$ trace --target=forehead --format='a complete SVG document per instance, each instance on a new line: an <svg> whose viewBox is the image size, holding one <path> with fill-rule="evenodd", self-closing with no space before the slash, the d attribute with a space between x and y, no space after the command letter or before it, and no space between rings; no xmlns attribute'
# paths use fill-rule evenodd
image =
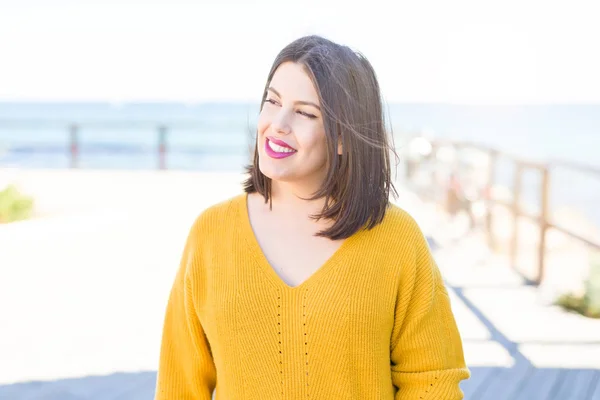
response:
<svg viewBox="0 0 600 400"><path fill-rule="evenodd" d="M284 62L276 69L269 86L277 91L284 99L292 101L310 101L318 103L318 95L313 82L305 70L303 65L291 62Z"/></svg>

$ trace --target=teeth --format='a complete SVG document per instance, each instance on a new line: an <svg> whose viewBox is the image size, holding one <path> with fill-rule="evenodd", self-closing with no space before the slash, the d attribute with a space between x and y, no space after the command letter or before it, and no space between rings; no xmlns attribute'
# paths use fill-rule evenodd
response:
<svg viewBox="0 0 600 400"><path fill-rule="evenodd" d="M278 145L269 140L268 142L268 146L274 151L280 153L290 153L294 152L294 150Z"/></svg>

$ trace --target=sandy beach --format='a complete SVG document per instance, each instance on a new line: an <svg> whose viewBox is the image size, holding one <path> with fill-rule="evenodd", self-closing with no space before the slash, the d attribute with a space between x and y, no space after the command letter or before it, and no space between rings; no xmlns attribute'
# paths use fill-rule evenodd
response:
<svg viewBox="0 0 600 400"><path fill-rule="evenodd" d="M19 171L13 178L24 191L34 196L37 202L36 217L30 220L0 226L0 295L2 330L0 341L0 383L37 379L54 379L62 377L109 373L115 370L132 371L156 369L159 339L166 300L188 229L196 216L206 207L241 192L241 175L167 172L57 171Z"/></svg>
<svg viewBox="0 0 600 400"><path fill-rule="evenodd" d="M37 170L2 170L0 174L5 182L15 183L24 192L34 197L36 202L35 216L30 220L0 225L0 295L2 330L0 341L0 384L25 380L47 379L109 373L115 371L139 371L156 369L164 308L187 233L195 217L207 207L242 192L243 175L234 173L212 173L167 171ZM416 217L426 230L432 225L428 211L419 204L416 197L400 188L399 203Z"/></svg>
<svg viewBox="0 0 600 400"><path fill-rule="evenodd" d="M207 207L242 192L241 174L168 171L34 170L0 171L0 177L15 184L36 199L36 216L29 220L0 226L0 359L0 384L38 380L50 381L65 378L156 370L164 311L168 295L188 230L196 216ZM519 364L511 356L511 345L495 333L494 328L473 312L471 301L483 310L486 316L513 340L533 341L521 347L540 366L599 367L589 356L600 350L596 342L600 328L598 322L544 305L536 288L524 287L501 258L491 257L480 240L451 243L463 234L461 223L450 223L438 205L425 202L399 184L399 198L393 201L411 213L426 234L443 247L438 253L440 266L450 285L456 288L450 292L469 364L478 368L491 366L503 368ZM544 345L549 341L560 345Z"/></svg>

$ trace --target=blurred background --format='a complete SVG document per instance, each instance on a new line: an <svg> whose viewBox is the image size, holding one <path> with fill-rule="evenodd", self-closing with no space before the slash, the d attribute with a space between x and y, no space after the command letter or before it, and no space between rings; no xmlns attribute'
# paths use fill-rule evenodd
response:
<svg viewBox="0 0 600 400"><path fill-rule="evenodd" d="M383 92L389 129L400 157L395 162L395 180L400 196L393 201L408 210L424 229L446 281L473 377L461 384L467 399L600 399L600 51L600 7L595 1L372 1L352 3L335 0L274 1L0 0L0 399L153 399L164 308L190 225L203 208L242 192L243 168L249 160L262 91L272 62L281 48L304 34L320 34L362 52L374 65Z"/></svg>

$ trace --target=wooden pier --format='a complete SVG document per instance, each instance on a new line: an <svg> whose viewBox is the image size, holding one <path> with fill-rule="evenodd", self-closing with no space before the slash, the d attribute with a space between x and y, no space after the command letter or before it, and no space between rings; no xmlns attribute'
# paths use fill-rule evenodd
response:
<svg viewBox="0 0 600 400"><path fill-rule="evenodd" d="M2 330L0 337L0 399L15 400L151 400L153 396L163 311L184 238L192 218L206 206L240 192L241 175L168 171L148 171L22 170L16 180L38 199L48 212L44 218L0 226L0 295ZM456 225L438 203L425 201L405 186L400 186L398 204L412 214L430 239L431 246L445 279L464 344L466 358L473 377L462 384L466 399L503 400L600 400L600 321L570 313L548 303L540 289L510 267L510 256L491 251L485 231L473 230L456 238ZM148 229L148 215L152 215L154 229ZM142 285L138 279L142 271L145 277ZM200 189L211 186L211 192Z"/></svg>

